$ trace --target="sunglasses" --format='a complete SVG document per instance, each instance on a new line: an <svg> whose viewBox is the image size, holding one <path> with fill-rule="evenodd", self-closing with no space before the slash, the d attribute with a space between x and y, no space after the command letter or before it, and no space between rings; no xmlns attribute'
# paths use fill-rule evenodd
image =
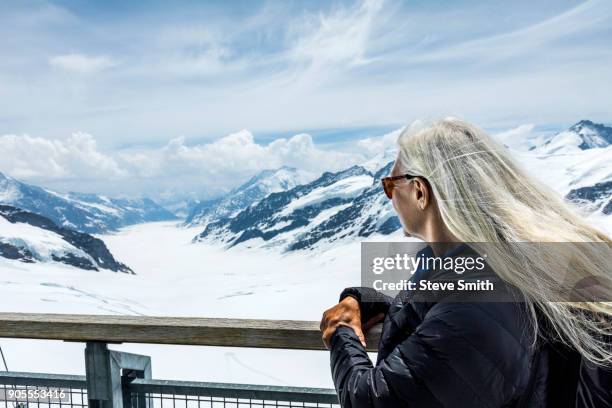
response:
<svg viewBox="0 0 612 408"><path fill-rule="evenodd" d="M385 177L381 179L382 186L385 193L388 198L392 200L392 192L395 187L398 180L409 180L414 178L418 176L407 174L403 174L405 175L395 176Z"/></svg>

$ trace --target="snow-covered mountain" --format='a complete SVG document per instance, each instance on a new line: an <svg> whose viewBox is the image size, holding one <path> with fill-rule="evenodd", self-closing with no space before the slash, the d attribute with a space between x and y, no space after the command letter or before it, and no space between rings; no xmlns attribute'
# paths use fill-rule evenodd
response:
<svg viewBox="0 0 612 408"><path fill-rule="evenodd" d="M610 200L612 196L612 127L586 120L582 120L564 131L530 140L529 155L518 155L523 159L525 167L546 184L551 186L569 200L574 202L588 212L609 215L612 211L612 204ZM513 146L526 145L520 141Z"/></svg>
<svg viewBox="0 0 612 408"><path fill-rule="evenodd" d="M211 222L234 216L242 210L256 203L260 200L272 193L288 190L298 185L304 184L310 181L314 178L313 174L305 171L290 167L284 166L274 170L264 170L224 196L210 200L203 201L196 206L186 219L185 225L206 225Z"/></svg>
<svg viewBox="0 0 612 408"><path fill-rule="evenodd" d="M48 218L12 206L0 205L0 256L6 258L28 263L41 262L58 262L70 265L81 269L98 271L104 269L116 272L133 273L129 267L117 261L110 252L103 241L88 234L58 226Z"/></svg>
<svg viewBox="0 0 612 408"><path fill-rule="evenodd" d="M286 250L312 248L317 245L355 237L366 237L375 232L389 233L399 229L399 222L393 213L390 203L382 193L379 179L390 171L392 161L373 172L362 166L354 166L339 172L326 172L314 181L282 192L272 193L257 203L244 209L232 217L226 217L210 223L206 227L194 240L199 241L213 240L223 242L231 246L250 240L260 246L267 247L276 247Z"/></svg>
<svg viewBox="0 0 612 408"><path fill-rule="evenodd" d="M575 152L577 150L586 150L596 148L604 148L612 145L612 128L602 124L595 123L589 120L581 120L565 131L552 135L539 145L532 146L531 149L543 154L549 154Z"/></svg>
<svg viewBox="0 0 612 408"><path fill-rule="evenodd" d="M99 233L116 230L121 227L142 222L159 221L176 219L176 216L149 199L120 199L91 194L73 193L61 194L36 186L25 183L0 173L0 204L11 205L47 217L60 226L70 228L89 233Z"/></svg>

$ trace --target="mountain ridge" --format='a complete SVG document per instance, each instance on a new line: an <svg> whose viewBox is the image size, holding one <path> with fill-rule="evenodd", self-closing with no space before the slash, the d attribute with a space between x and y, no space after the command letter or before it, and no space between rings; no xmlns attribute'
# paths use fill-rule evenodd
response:
<svg viewBox="0 0 612 408"><path fill-rule="evenodd" d="M287 190L310 180L313 176L312 174L293 167L285 166L275 169L268 169L261 171L239 186L233 189L226 195L202 202L194 208L185 221L185 225L189 226L200 225L205 225L223 218L234 216L240 211L256 203L270 194L281 191Z"/></svg>
<svg viewBox="0 0 612 408"><path fill-rule="evenodd" d="M141 222L173 220L177 217L163 208L150 199L133 199L109 198L101 195L71 192L66 194L59 193L15 179L0 172L0 204L11 205L47 217L60 226L67 227L89 233L103 233L117 230L121 227Z"/></svg>
<svg viewBox="0 0 612 408"><path fill-rule="evenodd" d="M210 224L198 235L194 238L194 243L209 240L220 241L231 247L255 239L263 241L263 246L276 246L288 251L311 248L323 242L332 242L352 236L368 236L375 232L393 232L399 228L399 222L391 212L390 203L380 195L382 191L378 178L389 172L393 162L389 162L374 173L359 165L355 165L338 172L326 172L311 182L283 192L272 193L255 205L245 209L232 218L225 218ZM355 221L350 229L346 228L350 220ZM368 200L377 194L377 199Z"/></svg>
<svg viewBox="0 0 612 408"><path fill-rule="evenodd" d="M86 233L59 226L48 218L16 207L5 205L0 205L0 216L3 226L0 230L0 256L28 263L52 261L64 263L81 269L98 271L102 269L131 274L135 274L129 267L115 259L102 240ZM66 245L62 244L59 240L64 241Z"/></svg>
<svg viewBox="0 0 612 408"><path fill-rule="evenodd" d="M605 148L612 145L612 128L603 124L594 122L590 120L583 119L572 125L566 130L557 133L545 139L543 143L539 145L533 146L529 149L542 153L550 154L557 153L567 153L578 150L585 150L601 148Z"/></svg>

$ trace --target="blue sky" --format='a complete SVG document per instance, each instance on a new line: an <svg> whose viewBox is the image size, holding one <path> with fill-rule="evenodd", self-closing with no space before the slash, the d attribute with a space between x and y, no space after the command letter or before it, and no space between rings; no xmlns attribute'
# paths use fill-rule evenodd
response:
<svg viewBox="0 0 612 408"><path fill-rule="evenodd" d="M109 168L117 167L117 174L133 174L118 156L122 152L166 148L170 140L183 137L183 147L200 146L242 129L251 130L255 144L267 145L277 137L289 138L307 130L315 147L358 139L369 133L379 134L417 120L452 115L465 118L489 129L505 129L528 123L560 129L582 118L610 122L612 71L612 2L604 0L580 1L416 1L370 0L357 2L271 1L136 1L40 1L0 2L0 115L0 135L13 135L5 144L15 156L21 154L17 145L52 143L60 153L76 132L86 133L88 153L104 156ZM81 187L72 171L57 157L55 169L27 168L34 159L29 152L20 159L0 163L0 170L33 180L64 181L63 187ZM142 170L139 177L154 174L153 169Z"/></svg>

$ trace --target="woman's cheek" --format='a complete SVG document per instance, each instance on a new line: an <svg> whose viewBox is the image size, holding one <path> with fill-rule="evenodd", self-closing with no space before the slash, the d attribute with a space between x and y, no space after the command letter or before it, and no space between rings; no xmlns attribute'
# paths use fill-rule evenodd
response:
<svg viewBox="0 0 612 408"><path fill-rule="evenodd" d="M412 221L407 208L406 207L405 203L398 199L394 197L393 203L396 213L405 232L412 233Z"/></svg>

